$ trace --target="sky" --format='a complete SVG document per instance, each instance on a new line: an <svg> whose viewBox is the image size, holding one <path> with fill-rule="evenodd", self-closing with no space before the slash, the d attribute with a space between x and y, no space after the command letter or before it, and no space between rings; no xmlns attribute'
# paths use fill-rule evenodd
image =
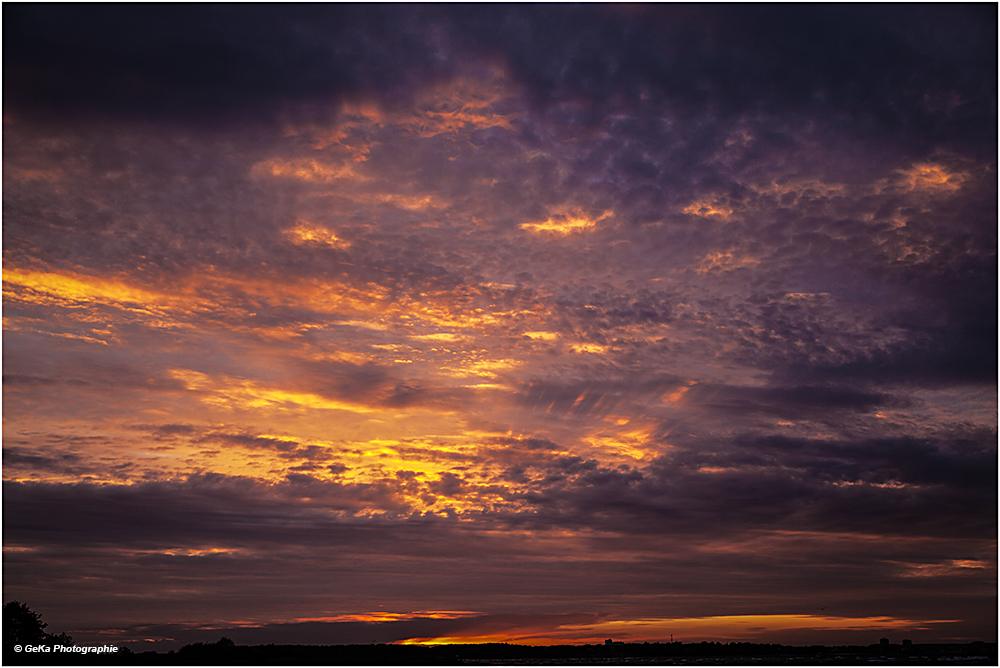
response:
<svg viewBox="0 0 1000 668"><path fill-rule="evenodd" d="M3 601L20 600L79 643L124 643L141 652L230 637L239 644L511 642L546 645L625 641L739 641L804 644L997 641L997 8L996 4L558 5L51 5L3 4Z"/></svg>

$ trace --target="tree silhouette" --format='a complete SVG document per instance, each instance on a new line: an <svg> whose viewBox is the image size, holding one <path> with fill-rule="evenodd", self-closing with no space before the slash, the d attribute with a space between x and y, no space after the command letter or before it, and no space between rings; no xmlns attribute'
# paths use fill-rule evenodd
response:
<svg viewBox="0 0 1000 668"><path fill-rule="evenodd" d="M72 638L64 633L57 635L46 634L44 630L47 624L41 621L41 615L33 611L25 604L16 601L12 601L3 605L3 641L5 648L16 644L25 645L52 644L73 645Z"/></svg>

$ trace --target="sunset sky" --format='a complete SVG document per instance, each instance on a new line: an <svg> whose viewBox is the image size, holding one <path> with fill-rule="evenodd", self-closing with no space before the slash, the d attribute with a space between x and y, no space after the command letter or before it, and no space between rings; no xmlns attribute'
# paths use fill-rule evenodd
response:
<svg viewBox="0 0 1000 668"><path fill-rule="evenodd" d="M20 600L79 643L129 642L133 648L163 650L226 636L239 643L510 642L529 644L720 640L812 644L997 640L997 5L35 5L3 4L3 601Z"/></svg>

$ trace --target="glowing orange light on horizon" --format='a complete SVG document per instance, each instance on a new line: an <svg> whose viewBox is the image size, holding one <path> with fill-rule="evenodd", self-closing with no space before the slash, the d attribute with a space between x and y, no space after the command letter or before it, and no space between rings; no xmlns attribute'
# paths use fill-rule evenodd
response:
<svg viewBox="0 0 1000 668"><path fill-rule="evenodd" d="M881 632L927 628L931 625L956 623L955 619L914 620L884 616L862 617L839 617L804 614L777 614L773 615L738 615L691 618L649 618L629 620L608 620L582 624L559 624L553 627L540 625L531 629L516 627L506 632L495 631L486 633L472 631L467 635L410 638L399 643L409 645L475 644L484 643L512 643L528 645L601 644L610 637L629 642L662 642L669 636L683 637L688 643L704 640L754 640L765 641L776 634L789 631L813 631L820 633L843 631L868 631Z"/></svg>

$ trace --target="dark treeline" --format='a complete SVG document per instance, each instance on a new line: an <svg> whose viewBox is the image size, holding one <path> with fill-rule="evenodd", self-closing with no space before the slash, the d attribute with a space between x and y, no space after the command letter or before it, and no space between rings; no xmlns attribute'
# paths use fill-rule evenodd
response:
<svg viewBox="0 0 1000 668"><path fill-rule="evenodd" d="M239 646L224 638L215 644L195 643L171 652L135 652L123 647L113 654L97 655L5 652L4 665L379 665L558 664L562 663L615 665L624 663L673 664L694 662L712 664L858 665L884 661L902 665L997 665L997 645L992 643L843 646L788 646L776 644L732 643L622 643L595 645L528 646L509 644L444 645L434 646L380 645L273 645Z"/></svg>

